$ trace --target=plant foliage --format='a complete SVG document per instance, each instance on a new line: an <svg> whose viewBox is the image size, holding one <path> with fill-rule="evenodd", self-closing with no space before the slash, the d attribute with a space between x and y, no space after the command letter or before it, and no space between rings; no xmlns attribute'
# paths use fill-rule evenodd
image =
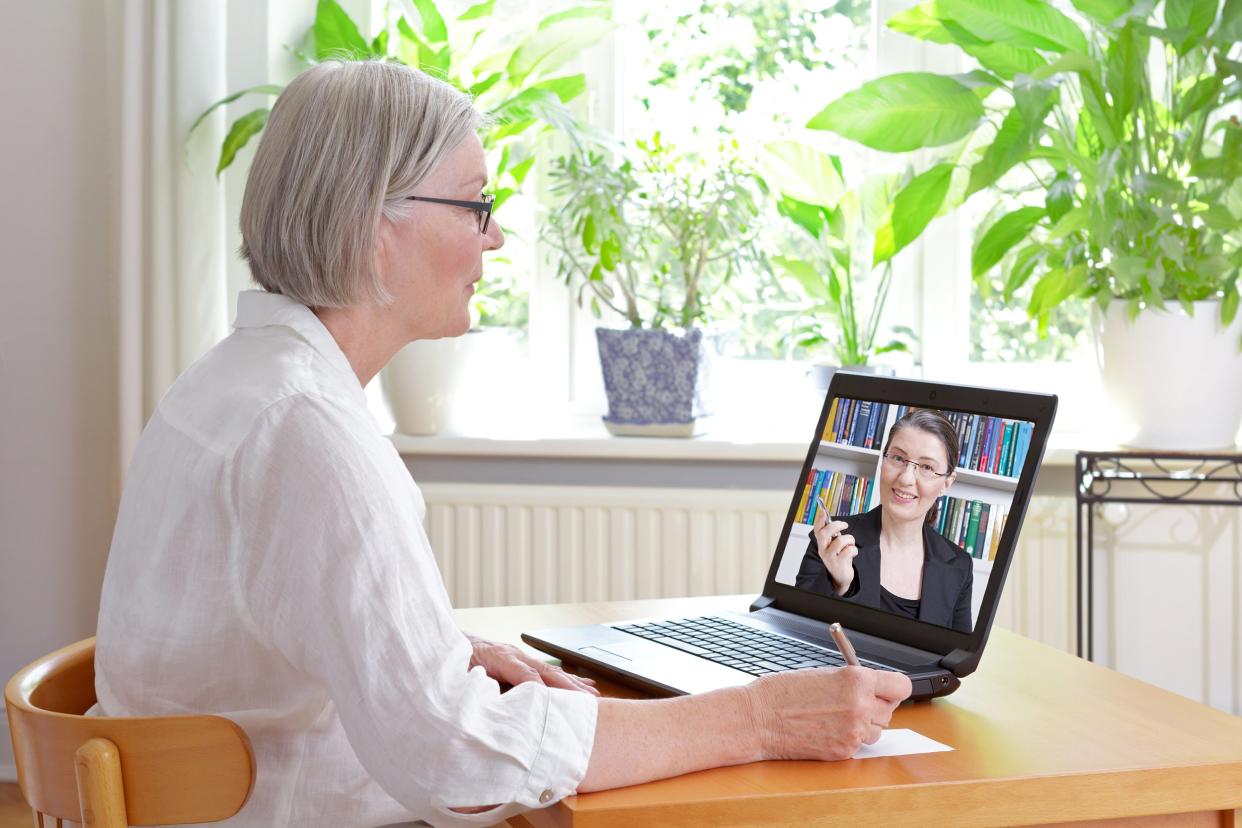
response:
<svg viewBox="0 0 1242 828"><path fill-rule="evenodd" d="M952 144L929 171L917 213L940 212L983 190L1001 193L1008 204L977 230L971 273L983 285L1000 273L1004 301L1029 286L1028 313L1046 333L1051 311L1072 298L1092 298L1103 306L1115 298L1127 302L1131 313L1177 301L1190 311L1195 300L1220 299L1221 322L1230 323L1238 306L1237 280L1242 261L1242 127L1236 114L1242 91L1238 41L1242 33L1242 3L1237 0L1075 0L1066 12L1047 0L930 0L894 16L887 27L917 38L957 46L980 67L965 77L911 72L874 80L828 104L810 123L882 151L901 152ZM960 186L940 187L944 163L954 164L953 176Z"/></svg>

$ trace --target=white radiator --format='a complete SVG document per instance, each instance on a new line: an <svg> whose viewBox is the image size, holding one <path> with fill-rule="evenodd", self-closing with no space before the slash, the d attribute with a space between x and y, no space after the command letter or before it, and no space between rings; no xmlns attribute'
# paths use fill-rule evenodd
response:
<svg viewBox="0 0 1242 828"><path fill-rule="evenodd" d="M789 502L789 495L768 490L760 491L448 484L425 484L421 486L427 505L426 527L449 593L457 607L631 599L756 592L761 588Z"/></svg>
<svg viewBox="0 0 1242 828"><path fill-rule="evenodd" d="M761 590L789 504L789 494L768 490L759 491L453 484L428 483L421 486L427 505L426 527L453 604L462 607L753 593ZM1065 650L1073 649L1073 500L1036 497L1027 516L1018 552L994 623Z"/></svg>

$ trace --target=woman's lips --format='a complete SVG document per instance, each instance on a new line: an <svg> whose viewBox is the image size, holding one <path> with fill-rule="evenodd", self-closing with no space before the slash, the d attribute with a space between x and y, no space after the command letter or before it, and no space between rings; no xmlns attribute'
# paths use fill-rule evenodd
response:
<svg viewBox="0 0 1242 828"><path fill-rule="evenodd" d="M893 488L891 491L898 502L908 503L917 500L917 495L902 492Z"/></svg>

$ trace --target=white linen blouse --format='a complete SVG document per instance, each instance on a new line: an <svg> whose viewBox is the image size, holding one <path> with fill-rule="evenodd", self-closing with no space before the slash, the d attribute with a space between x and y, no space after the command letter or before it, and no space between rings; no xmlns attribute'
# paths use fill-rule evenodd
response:
<svg viewBox="0 0 1242 828"><path fill-rule="evenodd" d="M126 478L103 586L96 647L97 712L106 715L217 714L239 723L253 742L257 767L255 791L229 826L374 826L418 818L435 825L489 825L524 810L549 804L575 791L586 770L594 735L597 701L590 695L526 682L504 693L481 667L469 668L472 647L457 625L423 525L425 503L409 472L368 411L362 386L332 336L308 308L281 295L246 290L239 298L235 331L182 374L159 404L137 447ZM449 808L502 805L479 815L460 815Z"/></svg>

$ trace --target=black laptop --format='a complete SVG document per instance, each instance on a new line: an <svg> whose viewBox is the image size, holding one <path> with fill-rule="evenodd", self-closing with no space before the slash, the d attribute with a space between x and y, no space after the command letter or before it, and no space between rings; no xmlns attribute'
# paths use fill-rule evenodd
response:
<svg viewBox="0 0 1242 828"><path fill-rule="evenodd" d="M827 628L832 621L843 624L863 665L902 672L912 678L914 700L950 694L977 665L987 640L1055 414L1056 396L838 372L831 383L802 468L793 480L790 506L762 591L747 613L652 619L526 632L521 638L540 650L655 694L674 695L744 684L772 672L844 664ZM852 557L838 556L828 540L823 555L812 535L817 513L849 525L843 533L855 538ZM889 564L881 567L881 531L904 542L885 540Z"/></svg>

